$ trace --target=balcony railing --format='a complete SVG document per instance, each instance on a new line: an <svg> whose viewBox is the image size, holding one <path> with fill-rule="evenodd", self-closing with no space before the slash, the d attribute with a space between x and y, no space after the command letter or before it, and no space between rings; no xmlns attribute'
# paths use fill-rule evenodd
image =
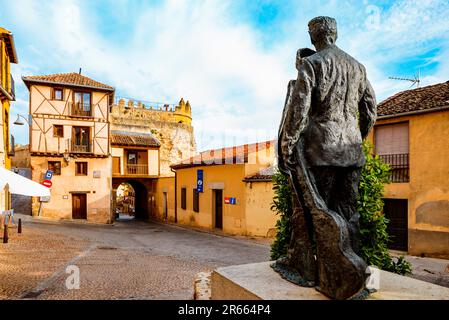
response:
<svg viewBox="0 0 449 320"><path fill-rule="evenodd" d="M70 115L75 116L79 116L90 117L92 116L91 105L90 103L82 103L78 102L76 103L71 103L70 106Z"/></svg>
<svg viewBox="0 0 449 320"><path fill-rule="evenodd" d="M4 96L8 99L14 101L15 99L15 83L13 78L11 74L10 77L9 88L8 85L8 81L3 82L1 78L0 81L0 97Z"/></svg>
<svg viewBox="0 0 449 320"><path fill-rule="evenodd" d="M147 175L148 173L148 165L146 164L127 164L126 167L126 174L131 175Z"/></svg>
<svg viewBox="0 0 449 320"><path fill-rule="evenodd" d="M15 82L13 77L11 73L10 78L10 89L9 91L11 95L13 98L14 101L15 99Z"/></svg>
<svg viewBox="0 0 449 320"><path fill-rule="evenodd" d="M83 142L82 143L72 139L73 140L69 140L70 152L75 153L92 153L92 143L88 142L87 143Z"/></svg>
<svg viewBox="0 0 449 320"><path fill-rule="evenodd" d="M390 165L390 181L394 183L409 182L409 154L408 153L404 154L396 154L378 155L385 163Z"/></svg>

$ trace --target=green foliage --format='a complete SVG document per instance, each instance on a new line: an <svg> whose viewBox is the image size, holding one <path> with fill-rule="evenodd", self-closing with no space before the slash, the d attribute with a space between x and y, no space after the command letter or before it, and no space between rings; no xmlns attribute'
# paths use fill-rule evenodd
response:
<svg viewBox="0 0 449 320"><path fill-rule="evenodd" d="M378 156L373 156L370 152L371 148L367 143L363 145L366 158L366 163L362 171L359 189L359 196L357 204L358 211L360 214L360 226L361 256L368 264L376 266L384 270L404 275L411 272L411 265L402 257L392 258L388 250L389 236L387 232L388 219L383 214L383 204L382 197L384 189L384 184L389 183L389 166L382 161ZM274 260L286 255L291 236L292 229L290 221L293 213L292 202L292 191L288 182L288 178L280 172L276 172L273 177L273 184L274 196L271 209L281 216L276 225L277 235L271 247L271 259Z"/></svg>
<svg viewBox="0 0 449 320"><path fill-rule="evenodd" d="M292 200L292 191L289 184L287 176L286 176L280 172L276 172L273 176L273 184L274 196L271 210L275 211L280 217L276 223L277 235L271 247L271 259L274 260L286 255L290 241L292 230L290 220L293 213Z"/></svg>
<svg viewBox="0 0 449 320"><path fill-rule="evenodd" d="M406 274L411 272L411 265L402 257L397 258L396 261L391 257L388 250L389 236L387 232L387 228L388 220L383 213L383 203L382 198L385 184L390 182L389 180L390 170L389 165L385 164L377 155L372 155L371 151L372 147L366 142L364 148L366 163L362 171L359 187L359 197L357 203L357 209L360 215L361 257L370 265L378 266L380 269L400 274Z"/></svg>

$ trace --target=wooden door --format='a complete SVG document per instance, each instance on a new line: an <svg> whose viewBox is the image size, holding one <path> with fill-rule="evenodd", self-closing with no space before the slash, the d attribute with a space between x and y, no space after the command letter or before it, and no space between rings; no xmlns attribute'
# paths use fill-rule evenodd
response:
<svg viewBox="0 0 449 320"><path fill-rule="evenodd" d="M214 201L215 203L215 228L222 229L223 227L223 191L221 190L214 190L215 197Z"/></svg>
<svg viewBox="0 0 449 320"><path fill-rule="evenodd" d="M72 194L72 218L75 219L87 219L87 195L85 194Z"/></svg>
<svg viewBox="0 0 449 320"><path fill-rule="evenodd" d="M390 236L390 241L389 248L392 249L406 251L408 250L408 199L384 199L384 213L389 222L387 227L387 231Z"/></svg>
<svg viewBox="0 0 449 320"><path fill-rule="evenodd" d="M119 174L121 173L120 162L120 157L113 157L113 174Z"/></svg>

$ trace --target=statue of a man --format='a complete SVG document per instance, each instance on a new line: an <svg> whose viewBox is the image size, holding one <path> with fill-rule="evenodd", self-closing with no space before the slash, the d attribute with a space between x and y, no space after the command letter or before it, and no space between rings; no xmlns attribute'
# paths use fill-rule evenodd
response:
<svg viewBox="0 0 449 320"><path fill-rule="evenodd" d="M279 132L278 146L279 168L288 175L295 194L292 239L287 257L277 261L273 267L289 280L302 285L313 286L331 298L344 299L354 297L364 289L366 264L358 255L359 214L356 209L356 202L361 169L365 161L361 143L373 126L376 116L376 104L374 92L367 78L365 68L359 62L336 46L337 28L335 19L328 17L316 17L309 22L309 33L316 52L309 49L299 49L297 59L298 79L290 82Z"/></svg>

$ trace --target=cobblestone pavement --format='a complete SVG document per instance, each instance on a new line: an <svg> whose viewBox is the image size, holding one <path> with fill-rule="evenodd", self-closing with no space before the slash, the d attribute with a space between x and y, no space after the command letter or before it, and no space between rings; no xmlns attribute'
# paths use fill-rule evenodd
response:
<svg viewBox="0 0 449 320"><path fill-rule="evenodd" d="M171 225L133 221L117 223L113 225L93 225L85 223L61 222L50 222L17 215L23 219L23 234L19 235L16 228L10 228L10 240L8 244L0 243L0 299L193 299L194 277L199 272L207 272L222 266L268 261L269 257L269 246L266 240L233 237L218 235ZM449 261L446 260L406 256L413 265L414 273L412 277L449 287ZM80 271L80 289L68 290L65 285L67 277L66 267L70 265L76 265Z"/></svg>
<svg viewBox="0 0 449 320"><path fill-rule="evenodd" d="M10 228L10 242L4 245L0 242L0 299L15 299L19 298L34 299L193 299L194 275L202 271L209 271L220 266L266 261L269 257L269 249L268 245L238 238L224 237L168 225L133 221L117 223L113 225L94 225L66 222L57 223L33 219L29 217L17 215L23 219L23 235L18 235L16 229ZM68 276L65 269L69 265L76 265L80 271L80 289L68 290L65 285Z"/></svg>

